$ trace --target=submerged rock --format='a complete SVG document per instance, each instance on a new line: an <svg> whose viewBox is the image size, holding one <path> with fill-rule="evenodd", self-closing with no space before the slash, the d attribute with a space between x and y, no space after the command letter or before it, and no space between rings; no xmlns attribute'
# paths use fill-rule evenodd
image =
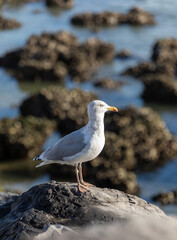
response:
<svg viewBox="0 0 177 240"><path fill-rule="evenodd" d="M152 199L153 201L161 203L162 205L173 204L177 204L177 189L174 190L169 192L162 192L158 194L153 196Z"/></svg>
<svg viewBox="0 0 177 240"><path fill-rule="evenodd" d="M0 30L5 30L18 28L22 25L20 23L15 20L11 19L8 19L4 17L0 14Z"/></svg>
<svg viewBox="0 0 177 240"><path fill-rule="evenodd" d="M115 57L117 58L124 59L130 58L132 54L131 54L130 50L126 49L124 49L116 53Z"/></svg>
<svg viewBox="0 0 177 240"><path fill-rule="evenodd" d="M85 13L77 14L71 19L72 24L82 26L88 27L103 26L116 26L122 24L141 25L154 25L155 21L153 15L150 14L142 9L138 7L136 7L132 9L126 14L118 13L109 11L105 11L100 13L93 13L89 12Z"/></svg>
<svg viewBox="0 0 177 240"><path fill-rule="evenodd" d="M68 89L56 87L43 88L39 93L38 93L31 96L22 102L20 108L22 115L26 116L27 115L32 115L38 117L46 117L50 119L56 119L58 124L58 129L63 133L69 133L85 125L88 121L87 110L87 106L89 102L96 99L96 95L90 92L86 92L79 89L68 90Z"/></svg>
<svg viewBox="0 0 177 240"><path fill-rule="evenodd" d="M45 0L47 6L52 7L66 8L70 8L73 7L74 3L73 0Z"/></svg>
<svg viewBox="0 0 177 240"><path fill-rule="evenodd" d="M118 89L123 85L125 84L125 81L121 80L123 81L115 82L113 79L109 78L100 78L102 79L95 80L94 85L95 87L99 87L107 89L111 89L113 90Z"/></svg>
<svg viewBox="0 0 177 240"><path fill-rule="evenodd" d="M103 64L112 60L114 56L114 48L112 44L101 41L97 39L90 38L87 42L83 43L78 43L77 38L73 35L67 32L61 31L63 32L48 34L50 33L44 33L38 36L34 35L29 38L27 43L25 47L11 52L0 58L0 65L8 69L11 69L13 74L20 80L41 81L58 81L63 82L68 73L74 81L83 81L88 79L91 74L95 71L97 67Z"/></svg>
<svg viewBox="0 0 177 240"><path fill-rule="evenodd" d="M14 119L4 119L0 120L0 158L1 160L8 159L16 159L30 157L34 157L35 153L39 151L45 140L47 136L49 136L54 130L55 126L54 122L50 121L46 119L41 119L30 116L28 117L24 117L26 118L21 117Z"/></svg>
<svg viewBox="0 0 177 240"><path fill-rule="evenodd" d="M78 192L76 184L62 183L53 182L45 183L45 184L35 186L26 192L19 196L14 201L0 206L0 238L3 240L13 238L14 240L23 239L33 239L35 235L41 233L44 226L51 224L62 224L73 229L77 229L89 224L112 223L116 221L123 221L125 222L133 216L139 216L146 217L150 216L157 219L161 218L165 219L167 218L163 212L157 207L135 196L126 194L117 190L105 189L101 189L94 187L90 188L90 191L83 193Z"/></svg>

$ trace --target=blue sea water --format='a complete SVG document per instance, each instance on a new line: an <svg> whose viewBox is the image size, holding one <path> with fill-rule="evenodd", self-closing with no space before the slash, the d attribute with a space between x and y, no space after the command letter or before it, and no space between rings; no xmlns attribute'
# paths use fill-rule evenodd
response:
<svg viewBox="0 0 177 240"><path fill-rule="evenodd" d="M95 37L113 43L117 51L127 47L132 52L133 58L126 60L120 60L116 59L111 63L100 68L95 75L98 77L111 77L117 81L121 80L120 73L128 67L135 65L139 62L144 60L146 61L150 60L153 45L155 41L161 38L173 37L177 37L177 33L176 29L177 23L177 13L176 15L177 4L177 0L131 0L127 1L123 0L111 0L107 1L97 0L75 0L75 6L69 10L60 11L56 9L48 9L43 2L41 2L13 5L5 5L2 11L3 15L10 18L14 18L22 23L22 27L18 29L5 31L0 31L0 57L7 52L23 46L32 34L40 34L43 32L54 32L62 30L66 30L76 35L80 41L84 41L91 37ZM154 15L157 23L155 26L133 27L127 25L109 28L103 28L98 31L72 26L69 19L76 13L88 11L98 11L108 10L120 12L126 12L134 6L138 6ZM69 79L65 82L68 88L79 87L85 90L91 90L98 94L100 99L104 100L109 104L117 106L120 108L132 105L139 107L145 105L144 101L140 98L143 90L143 84L137 80L129 77L125 78L126 84L119 90L103 90L94 88L91 82L80 84L71 83ZM139 183L142 189L141 196L146 200L150 201L152 194L156 193L163 190L169 190L177 188L177 158L170 162L160 169L152 173L140 174L138 176ZM21 90L16 79L11 77L1 67L0 72L0 118L7 117L15 117L19 115L18 107L21 101L26 97L28 93ZM177 107L165 106L156 106L155 108L159 113L171 132L177 137ZM168 213L177 215L177 206L168 206L163 209ZM29 185L25 183L22 188L23 190L28 189ZM56 139L56 134L49 142ZM39 14L34 12L39 9ZM47 180L43 177L41 181ZM18 187L22 186L16 183Z"/></svg>

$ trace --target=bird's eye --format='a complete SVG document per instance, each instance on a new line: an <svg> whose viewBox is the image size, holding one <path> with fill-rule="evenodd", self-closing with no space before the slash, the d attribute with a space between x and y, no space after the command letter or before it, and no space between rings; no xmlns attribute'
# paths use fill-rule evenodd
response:
<svg viewBox="0 0 177 240"><path fill-rule="evenodd" d="M105 105L101 104L100 103L100 107L103 107Z"/></svg>

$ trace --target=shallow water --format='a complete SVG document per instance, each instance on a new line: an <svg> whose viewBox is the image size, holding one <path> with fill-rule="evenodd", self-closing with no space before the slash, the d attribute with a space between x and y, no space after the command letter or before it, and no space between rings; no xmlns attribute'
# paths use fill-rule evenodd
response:
<svg viewBox="0 0 177 240"><path fill-rule="evenodd" d="M145 105L140 96L143 90L143 86L141 82L135 79L130 78L120 77L120 73L129 66L132 66L143 60L149 60L151 56L151 49L155 41L160 38L167 37L177 37L176 24L177 26L177 13L176 15L177 4L177 0L131 0L127 1L121 0L111 0L107 1L97 0L75 0L75 5L72 9L64 11L60 11L56 9L48 9L42 2L14 5L15 6L6 5L3 10L3 14L8 17L14 18L22 23L22 27L16 30L0 31L0 55L24 45L27 39L33 34L39 34L45 31L53 32L63 30L69 31L77 36L81 41L85 41L89 37L96 37L106 41L112 42L117 50L124 48L128 48L134 56L128 60L121 60L115 59L112 63L100 68L94 75L98 77L111 77L118 81L121 79L126 79L126 84L119 90L110 91L96 88L89 82L82 84L72 83L69 78L66 83L67 88L79 87L86 90L91 90L97 93L100 99L105 100L109 104L121 107L125 107L129 105L141 106ZM70 23L70 19L75 13L87 11L94 11L111 10L121 12L126 12L135 5L139 6L155 15L157 25L153 26L140 27L122 26L110 28L103 28L98 31L76 27L73 27ZM19 116L18 106L23 99L31 92L35 91L48 84L44 83L36 85L29 83L19 83L2 69L0 69L0 118ZM149 201L152 194L164 190L170 190L177 187L177 158L153 173L142 174L138 176L138 180L142 189L141 196ZM2 183L4 187L10 189L25 190L37 183L41 183L49 180L49 176L45 175L35 180L22 178L18 179L13 178L8 181L9 178L2 178ZM158 111L165 122L170 131L177 136L177 108L169 106L161 107L157 105L152 107ZM168 213L177 215L177 206L170 206L163 209ZM46 144L50 144L56 141L58 135L54 134ZM40 10L38 14L33 11Z"/></svg>

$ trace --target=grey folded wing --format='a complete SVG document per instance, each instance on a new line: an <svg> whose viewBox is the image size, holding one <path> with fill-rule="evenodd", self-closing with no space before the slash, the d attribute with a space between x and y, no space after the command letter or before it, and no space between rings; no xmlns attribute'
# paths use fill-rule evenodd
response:
<svg viewBox="0 0 177 240"><path fill-rule="evenodd" d="M67 135L61 139L54 145L50 147L45 151L41 154L39 158L40 158L43 160L57 160L64 161L63 158L72 156L78 153L82 152L82 150L86 147L87 143L84 142L84 135L82 131L82 129L81 129Z"/></svg>

